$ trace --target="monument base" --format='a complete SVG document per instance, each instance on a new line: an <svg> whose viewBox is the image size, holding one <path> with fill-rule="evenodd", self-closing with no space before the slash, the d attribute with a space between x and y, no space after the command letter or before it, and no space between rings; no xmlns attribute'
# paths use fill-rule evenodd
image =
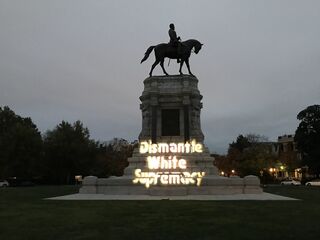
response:
<svg viewBox="0 0 320 240"><path fill-rule="evenodd" d="M243 194L258 194L263 192L260 186L260 182L258 177L250 175L242 178L236 176L230 177L223 177L218 175L217 170L213 163L214 158L210 156L208 149L204 147L204 152L196 154L178 154L177 159L188 159L188 167L183 171L190 172L200 172L205 174L201 179L201 183L198 187L196 184L190 185L180 185L176 184L170 185L161 184L160 182L154 185L146 186L135 181L136 176L134 174L136 169L140 169L143 171L157 172L159 170L148 170L146 161L147 155L139 153L138 149L135 149L132 157L128 159L129 165L124 171L125 176L117 177L113 176L108 178L98 178L94 176L88 176L84 178L82 186L80 190L80 194L95 194L118 195L138 195L161 196L175 196L198 195L220 195ZM177 170L165 170L170 172L171 171L175 172Z"/></svg>
<svg viewBox="0 0 320 240"><path fill-rule="evenodd" d="M203 195L221 195L262 193L259 180L256 176L236 177L222 177L218 175L218 170L213 164L214 160L207 147L203 144L204 136L201 129L200 118L200 112L203 105L201 101L202 97L198 88L198 80L195 76L183 75L176 76L158 76L150 77L144 80L144 89L140 98L141 102L140 107L142 114L142 129L139 135L140 148L135 149L132 157L128 159L129 165L124 171L124 176L120 177L100 178L89 176L84 179L80 193L87 194L128 195L170 196Z"/></svg>
<svg viewBox="0 0 320 240"><path fill-rule="evenodd" d="M254 176L247 176L243 178L235 177L230 178L224 177L204 177L203 180L205 183L201 186L151 186L150 188L146 188L142 185L135 185L129 183L133 179L127 176L123 177L113 177L108 179L89 176L84 179L83 185L80 190L80 194L95 194L118 195L139 195L162 196L175 196L198 195L221 195L244 194L258 194L263 192L258 179ZM127 185L119 185L127 182Z"/></svg>

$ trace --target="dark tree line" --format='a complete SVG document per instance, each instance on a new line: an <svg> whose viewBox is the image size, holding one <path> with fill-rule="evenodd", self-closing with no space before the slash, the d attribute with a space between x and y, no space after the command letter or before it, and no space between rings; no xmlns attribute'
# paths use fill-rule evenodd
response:
<svg viewBox="0 0 320 240"><path fill-rule="evenodd" d="M244 135L239 135L236 140L229 144L228 152L226 156L217 156L215 162L215 163L219 169L223 169L225 172L230 174L231 171L234 170L236 174L242 176L250 175L254 175L261 176L261 170L268 172L267 171L268 168L276 163L277 159L276 155L272 150L273 145L269 144L266 137L254 134L250 134L243 136Z"/></svg>
<svg viewBox="0 0 320 240"><path fill-rule="evenodd" d="M107 143L101 143L90 139L89 130L79 121L72 123L73 124L63 121L52 130L49 130L42 136L40 132L30 118L24 118L17 115L8 107L0 108L0 179L16 178L55 184L69 184L75 181L74 176L79 175L95 175L101 177L107 177L112 175L121 176L125 167L128 165L127 159L132 155L133 149L136 143L130 143L123 139L114 139Z"/></svg>
<svg viewBox="0 0 320 240"><path fill-rule="evenodd" d="M133 150L137 143L129 143L123 139L115 139L107 143L100 143L90 138L89 130L79 121L72 123L63 121L52 130L47 131L42 137L40 132L30 118L24 118L15 114L9 107L0 108L0 179L6 179L12 177L27 179L38 179L45 183L61 184L72 183L75 175L95 175L100 177L121 176L128 163L127 159L132 155ZM253 134L239 135L235 141L229 144L227 156L216 156L215 165L227 172L236 171L237 175L243 176L251 174L258 175L268 175L267 168L278 163L279 159L271 150L272 145L268 144L265 137ZM320 105L314 105L308 107L299 113L297 117L300 122L295 134L295 141L299 150L302 154L302 164L308 166L311 171L319 176L320 172ZM292 156L282 156L288 168L296 168L296 165L290 166ZM261 170L266 172L261 174Z"/></svg>

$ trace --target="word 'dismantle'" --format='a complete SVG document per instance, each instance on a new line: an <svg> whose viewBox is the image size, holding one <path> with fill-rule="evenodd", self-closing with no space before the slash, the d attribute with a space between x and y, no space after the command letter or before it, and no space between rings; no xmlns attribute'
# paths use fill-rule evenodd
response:
<svg viewBox="0 0 320 240"><path fill-rule="evenodd" d="M203 151L203 145L199 143L198 143L194 140L193 140L189 143L190 142L182 143L153 143L150 141L145 141L140 143L140 149L139 149L141 154L150 153L148 154L165 153L202 153Z"/></svg>

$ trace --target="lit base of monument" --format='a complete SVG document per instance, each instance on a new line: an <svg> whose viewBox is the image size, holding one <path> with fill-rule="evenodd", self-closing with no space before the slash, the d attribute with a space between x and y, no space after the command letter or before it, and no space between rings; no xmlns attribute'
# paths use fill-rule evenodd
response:
<svg viewBox="0 0 320 240"><path fill-rule="evenodd" d="M96 194L119 195L139 195L162 196L175 196L198 195L221 195L244 194L259 194L263 192L260 186L259 181L255 176L248 176L244 178L209 177L209 178L204 177L203 181L211 182L211 185L193 186L153 186L149 188L146 188L142 185L134 185L129 182L133 180L128 177L116 177L107 179L90 176L85 180L81 189L80 188L80 193L85 194ZM127 181L127 185L123 184Z"/></svg>
<svg viewBox="0 0 320 240"><path fill-rule="evenodd" d="M216 168L213 164L214 158L210 156L209 150L203 144L204 136L201 129L200 118L200 112L203 105L201 101L202 97L198 88L198 80L195 76L183 75L174 76L158 76L150 77L144 80L144 90L140 98L141 102L140 107L142 114L142 129L139 136L140 148L134 150L132 157L128 159L129 165L124 171L124 177L97 178L93 176L85 177L79 193L88 194L131 195L166 196L209 195L244 194L253 194L262 193L259 179L255 176L247 176L243 178L235 177L220 177Z"/></svg>
<svg viewBox="0 0 320 240"><path fill-rule="evenodd" d="M96 194L119 195L138 195L161 196L175 196L198 195L221 195L244 194L258 194L263 192L258 177L254 176L247 176L243 178L237 177L223 177L217 175L217 169L214 167L213 162L214 158L211 157L207 151L202 153L178 155L178 159L183 158L188 159L188 167L183 171L194 172L203 172L206 174L202 177L200 187L195 184L191 185L176 185L164 185L159 182L155 185L151 185L148 187L140 183L133 183L136 178L134 174L135 169L142 169L143 171L147 171L146 154L140 154L136 148L133 157L128 159L129 165L125 170L125 175L121 177L99 178L92 176L85 177L80 192L82 194Z"/></svg>

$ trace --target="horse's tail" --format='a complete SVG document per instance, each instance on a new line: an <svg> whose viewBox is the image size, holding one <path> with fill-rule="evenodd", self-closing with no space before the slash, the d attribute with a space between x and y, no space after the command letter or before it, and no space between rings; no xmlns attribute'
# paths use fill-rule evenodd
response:
<svg viewBox="0 0 320 240"><path fill-rule="evenodd" d="M144 62L146 59L147 61L147 59L152 51L155 47L156 46L150 46L145 53L144 57L143 58L140 63Z"/></svg>

